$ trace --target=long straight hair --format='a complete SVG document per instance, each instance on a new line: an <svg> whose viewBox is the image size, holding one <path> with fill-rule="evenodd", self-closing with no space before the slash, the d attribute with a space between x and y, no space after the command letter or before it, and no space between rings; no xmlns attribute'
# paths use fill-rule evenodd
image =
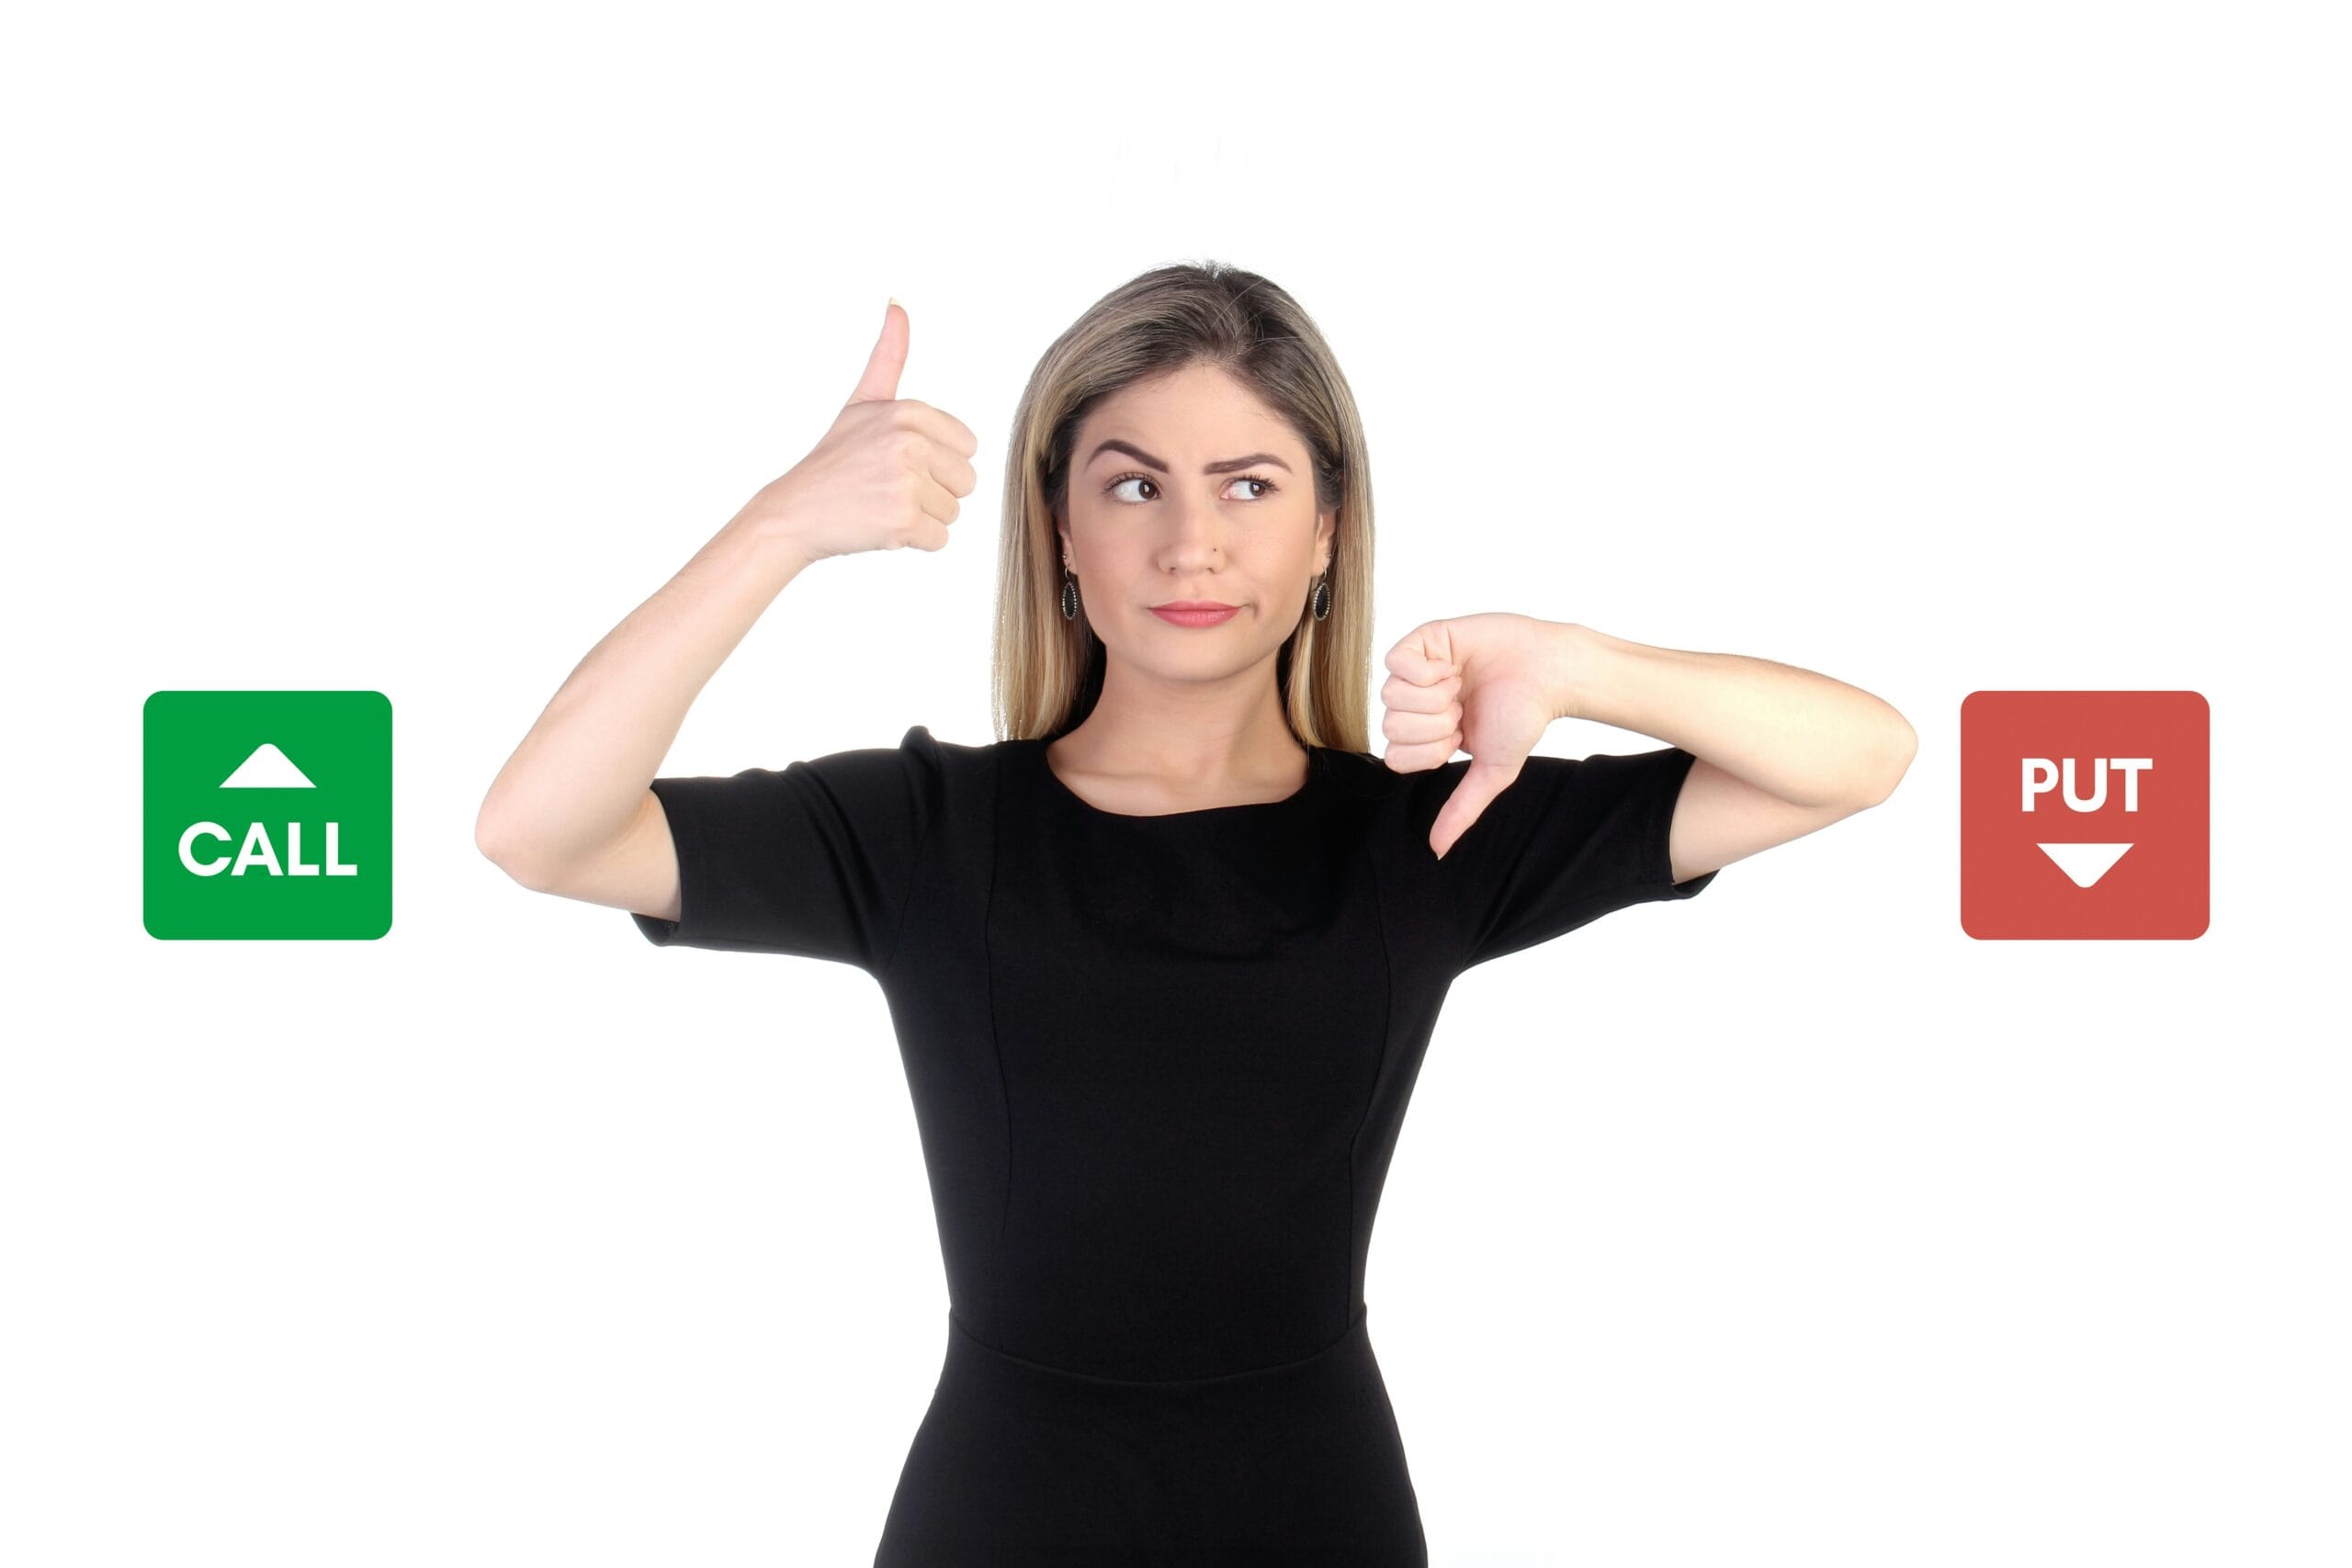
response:
<svg viewBox="0 0 2352 1568"><path fill-rule="evenodd" d="M1108 653L1080 609L1076 619L1064 618L1056 522L1066 511L1072 451L1081 422L1103 399L1130 385L1203 363L1226 370L1287 421L1310 451L1317 513L1335 513L1327 619L1313 618L1309 594L1275 661L1278 688L1289 728L1303 745L1369 752L1366 706L1372 637L1373 504L1364 438L1352 393L1319 329L1288 293L1259 275L1213 261L1164 266L1144 273L1097 300L1046 349L1029 378L1013 419L1005 476L992 682L995 723L1001 739L1050 739L1080 723L1099 699Z"/></svg>

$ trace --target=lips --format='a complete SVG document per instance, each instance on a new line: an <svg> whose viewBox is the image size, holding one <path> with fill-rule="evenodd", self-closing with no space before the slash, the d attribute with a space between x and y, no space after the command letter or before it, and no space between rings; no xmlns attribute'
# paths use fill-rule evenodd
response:
<svg viewBox="0 0 2352 1568"><path fill-rule="evenodd" d="M1170 624L1187 626L1211 626L1223 623L1238 614L1238 607L1214 604L1178 602L1153 607L1153 613Z"/></svg>

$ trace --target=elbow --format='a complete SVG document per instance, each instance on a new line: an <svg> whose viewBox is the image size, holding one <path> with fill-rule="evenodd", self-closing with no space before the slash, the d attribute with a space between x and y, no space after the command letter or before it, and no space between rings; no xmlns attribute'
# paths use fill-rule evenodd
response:
<svg viewBox="0 0 2352 1568"><path fill-rule="evenodd" d="M1871 792L1864 797L1866 806L1877 806L1890 797L1905 775L1917 753L1917 740L1916 730L1897 715L1898 729L1890 741L1885 759L1877 773L1879 782Z"/></svg>
<svg viewBox="0 0 2352 1568"><path fill-rule="evenodd" d="M492 813L489 800L485 801L478 812L475 829L475 843L479 852L494 863L500 862L505 851L503 829Z"/></svg>
<svg viewBox="0 0 2352 1568"><path fill-rule="evenodd" d="M500 822L491 813L486 806L477 818L475 842L478 852L518 884L527 888L536 887L533 879L523 868L525 863Z"/></svg>

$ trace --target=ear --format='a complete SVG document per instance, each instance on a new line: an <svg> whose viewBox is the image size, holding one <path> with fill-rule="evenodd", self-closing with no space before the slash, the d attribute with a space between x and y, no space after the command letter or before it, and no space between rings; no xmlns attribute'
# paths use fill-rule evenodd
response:
<svg viewBox="0 0 2352 1568"><path fill-rule="evenodd" d="M1317 542L1320 549L1320 564L1317 568L1317 575L1329 570L1334 547L1336 513L1319 513Z"/></svg>

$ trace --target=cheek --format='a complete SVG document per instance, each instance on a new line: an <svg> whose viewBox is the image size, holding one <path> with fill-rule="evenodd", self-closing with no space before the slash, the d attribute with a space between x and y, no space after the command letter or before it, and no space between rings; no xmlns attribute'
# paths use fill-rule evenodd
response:
<svg viewBox="0 0 2352 1568"><path fill-rule="evenodd" d="M1132 535L1123 536L1115 531L1105 529L1097 532L1089 542L1089 558L1101 574L1125 580L1148 568L1148 552Z"/></svg>

